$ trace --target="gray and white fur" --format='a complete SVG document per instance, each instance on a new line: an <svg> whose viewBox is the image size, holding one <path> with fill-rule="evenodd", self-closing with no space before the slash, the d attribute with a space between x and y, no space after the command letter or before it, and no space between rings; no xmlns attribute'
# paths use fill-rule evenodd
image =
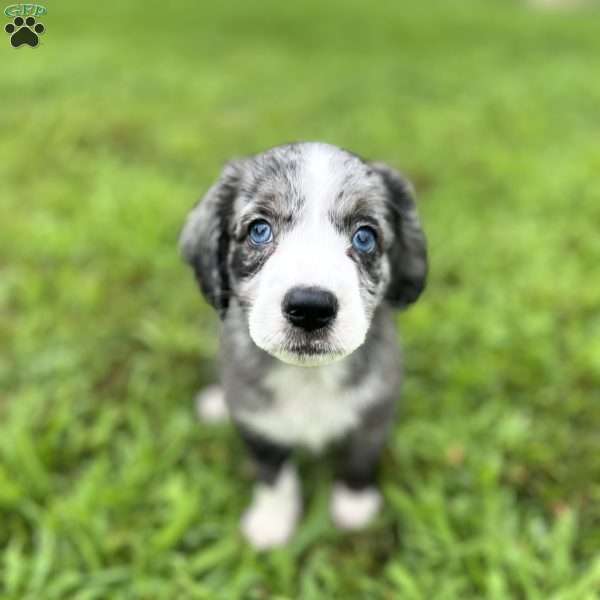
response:
<svg viewBox="0 0 600 600"><path fill-rule="evenodd" d="M292 535L301 512L299 481L291 460L293 450L299 446L318 452L334 447L336 455L336 480L331 501L331 517L340 528L360 528L372 519L381 503L376 486L376 469L399 393L401 366L392 311L412 304L424 289L427 271L426 242L415 207L412 187L400 173L383 164L368 162L347 151L326 144L309 142L278 146L256 156L228 162L217 181L188 216L180 238L181 252L194 271L203 293L222 318L222 388L212 386L201 398L206 416L216 417L223 399L256 464L258 480L250 506L242 518L242 532L257 549L281 545ZM356 235L360 228L369 232L356 242ZM263 238L270 233L270 239L256 241L256 229Z"/></svg>

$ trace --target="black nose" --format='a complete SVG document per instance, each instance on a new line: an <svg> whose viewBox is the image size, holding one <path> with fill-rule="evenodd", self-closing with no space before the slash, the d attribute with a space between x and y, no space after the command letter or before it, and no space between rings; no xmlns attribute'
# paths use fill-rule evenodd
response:
<svg viewBox="0 0 600 600"><path fill-rule="evenodd" d="M335 318L338 308L338 303L335 295L329 291L316 287L295 287L288 291L284 297L282 306L283 312L288 321L294 325L307 331L313 331L325 326Z"/></svg>

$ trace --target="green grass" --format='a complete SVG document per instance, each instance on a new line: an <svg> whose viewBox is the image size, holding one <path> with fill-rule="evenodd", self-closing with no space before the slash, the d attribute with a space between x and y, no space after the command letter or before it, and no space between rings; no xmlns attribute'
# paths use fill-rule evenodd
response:
<svg viewBox="0 0 600 600"><path fill-rule="evenodd" d="M354 598L394 599L515 598L574 600L600 597L600 186L599 13L540 13L508 0L365 4L358 1L170 4L153 2L65 2L49 3L43 46L14 50L3 39L0 78L0 597L4 600ZM307 515L289 548L259 556L242 542L236 526L252 486L240 442L229 427L210 428L195 422L192 399L196 389L213 378L218 324L177 255L176 238L185 214L228 158L294 139L322 139L402 167L416 183L431 252L431 285L419 304L398 318L406 352L407 375L403 407L383 463L384 513L369 530L352 536L335 532L327 517L327 497L331 474L325 466L303 463Z"/></svg>

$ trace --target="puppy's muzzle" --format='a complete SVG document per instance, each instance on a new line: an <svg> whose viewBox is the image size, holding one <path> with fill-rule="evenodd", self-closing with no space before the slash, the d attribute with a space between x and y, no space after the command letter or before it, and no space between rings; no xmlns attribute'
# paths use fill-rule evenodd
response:
<svg viewBox="0 0 600 600"><path fill-rule="evenodd" d="M292 325L305 331L310 332L323 328L329 324L335 319L338 309L338 302L336 296L328 290L316 287L294 287L287 292L282 302L282 310L285 317Z"/></svg>

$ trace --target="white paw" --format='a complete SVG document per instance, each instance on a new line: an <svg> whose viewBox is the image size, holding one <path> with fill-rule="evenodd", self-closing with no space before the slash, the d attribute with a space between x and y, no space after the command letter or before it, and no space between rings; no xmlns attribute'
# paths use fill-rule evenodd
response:
<svg viewBox="0 0 600 600"><path fill-rule="evenodd" d="M211 385L201 390L196 396L195 401L196 409L198 417L203 421L209 423L220 423L228 420L229 415L227 406L225 402L223 389L218 385Z"/></svg>
<svg viewBox="0 0 600 600"><path fill-rule="evenodd" d="M330 509L332 518L337 528L350 530L359 529L365 526L372 520L379 510L381 503L381 496L377 488L371 487L358 491L353 490L338 482L334 487L331 499Z"/></svg>
<svg viewBox="0 0 600 600"><path fill-rule="evenodd" d="M251 545L258 550L263 550L283 545L288 541L294 532L301 512L300 488L296 471L291 467L285 467L280 473L279 477L273 485L257 484L254 490L252 502L244 514L241 521L241 528L244 535Z"/></svg>

